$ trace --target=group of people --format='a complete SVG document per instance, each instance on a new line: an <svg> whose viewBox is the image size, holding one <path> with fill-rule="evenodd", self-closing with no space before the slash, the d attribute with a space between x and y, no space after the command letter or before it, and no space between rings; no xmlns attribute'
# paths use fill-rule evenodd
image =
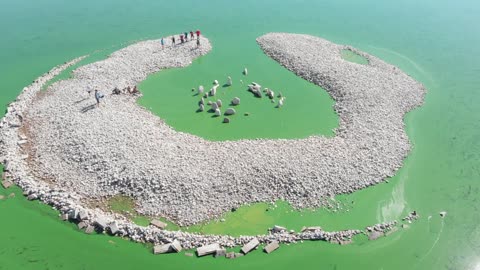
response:
<svg viewBox="0 0 480 270"><path fill-rule="evenodd" d="M189 37L191 42L192 41L195 39L196 36L196 43L198 48L200 45L200 37L201 33L200 30L196 30L194 33L194 31L186 32L179 34L178 39L179 40L177 40L174 34L171 38L172 46L175 46L177 43L178 41L178 44L182 44L189 41ZM160 41L161 41L162 49L166 44L166 42L164 38L162 37Z"/></svg>
<svg viewBox="0 0 480 270"><path fill-rule="evenodd" d="M140 92L136 86L130 87L132 86L127 86L123 91L119 89L116 87L112 92L112 94L117 95L119 95L123 93L127 93L133 95L139 94ZM104 98L104 94L97 90L99 89L94 89L96 90L93 90L95 99L96 101L96 106L99 107L101 99ZM90 87L87 88L87 92L89 95L92 91L92 88Z"/></svg>
<svg viewBox="0 0 480 270"><path fill-rule="evenodd" d="M200 45L200 37L201 33L199 29L195 31L185 32L183 33L178 36L179 40L179 44L186 43L184 42L193 41L196 37L196 43L198 48ZM100 104L100 100L105 96L101 93L96 89L95 88L94 92L97 108ZM131 94L135 94L139 93L139 92L136 86L132 87L131 88L130 86L126 88L127 93ZM171 38L172 44L172 46L174 46L178 43L176 39L174 34ZM163 48L166 44L164 37L162 37L160 41ZM112 93L115 94L120 94L121 92L119 89L115 88ZM88 94L89 94L93 91L92 90L89 86L87 89Z"/></svg>

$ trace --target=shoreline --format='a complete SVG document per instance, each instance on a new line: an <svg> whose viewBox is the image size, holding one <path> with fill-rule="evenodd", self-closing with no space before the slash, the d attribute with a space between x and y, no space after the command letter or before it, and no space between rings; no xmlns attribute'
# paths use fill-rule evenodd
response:
<svg viewBox="0 0 480 270"><path fill-rule="evenodd" d="M326 65L327 70L311 70L312 66L304 65L305 57L298 57L302 50L291 50L299 47L298 42L291 44L285 40L294 39L290 36L277 36L286 34L268 34L256 40L267 54L298 75L323 87L336 101L335 109L341 118L336 138L328 139L317 135L303 140L243 140L236 142L215 143L209 142L195 136L174 131L154 115L136 105L135 98L125 97L112 98L101 110L90 110L82 115L72 110L71 101L85 97L85 82L95 81L95 86L103 89L124 88L145 79L147 75L167 67L190 65L192 57L203 55L210 50L208 41L204 39L201 44L207 44L206 50L192 56L189 48L179 49L185 56L174 55L174 57L165 56L167 63L151 63L148 58L155 50L153 41L140 42L114 53L106 60L80 67L74 71L74 78L56 83L49 87L48 94L36 100L37 104L29 104L33 101L39 83L43 85L55 72L69 66L60 67L37 79L38 83L32 85L23 90L17 101L8 107L7 114L0 125L3 148L2 156L8 161L6 167L17 184L26 192L29 199L39 199L59 209L61 213L69 215L68 219L84 222L86 226L102 227L102 231L107 229L113 234L125 235L138 242L168 243L176 239L187 249L213 243L219 243L225 247L242 245L254 238L253 236L236 238L225 236L202 235L145 228L131 224L119 216L110 217L98 209L86 209L81 206L83 196L94 190L98 196L107 196L122 193L146 200L141 210L145 213L159 214L177 221L182 219L184 224L190 224L217 217L230 208L246 203L261 201L268 202L280 195L296 207L318 206L318 200L324 196L346 193L375 184L392 175L399 168L410 148L409 143L403 128L403 114L421 104L424 92L423 87L395 68L371 56L365 55L373 67L380 69L381 79L388 75L398 75L414 90L404 92L410 94L411 100L399 99L406 104L399 104L399 111L384 111L376 116L388 116L394 120L392 124L381 122L395 131L394 135L383 132L374 135L386 136L387 138L378 137L381 145L376 145L374 139L365 136L373 131L360 125L359 133L348 132L353 128L358 128L359 120L365 120L361 112L356 114L349 111L349 105L356 109L358 104L348 100L349 94L358 94L358 92L349 93L344 84L350 87L348 81L338 80L336 72L342 72L343 62L333 76L332 66ZM189 184L195 186L195 181L201 180L194 177L182 186L161 187L166 183L151 182L154 178L144 177L144 185L159 187L162 193L177 195L168 191L179 191L187 199L184 203L192 209L183 213L185 206L167 204L165 209L156 212L148 208L160 201L149 202L145 194L160 194L137 182L119 177L115 177L116 172L92 178L99 168L92 162L89 168L84 167L79 181L74 185L70 182L56 183L65 188L54 188L35 180L31 174L31 170L23 159L21 149L24 144L32 144L36 153L42 153L41 158L37 156L29 157L37 167L33 169L36 173L45 176L56 173L55 169L65 170L69 166L74 169L63 172L53 177L62 181L76 179L74 175L79 170L78 163L84 162L86 158L77 152L63 152L59 149L66 145L83 146L89 156L93 153L88 151L98 150L93 155L105 154L100 160L111 161L118 160L119 156L109 159L100 146L105 143L110 144L98 134L90 135L91 129L84 128L86 133L75 134L79 126L73 124L80 124L84 127L85 123L104 128L106 123L115 123L114 128L125 127L120 124L126 120L129 127L132 123L128 122L131 117L142 124L132 129L143 131L149 136L139 137L149 143L158 139L152 130L161 131L161 137L172 145L162 146L162 153L173 162L180 162L163 168L168 175L160 180L175 181L192 172L185 172L180 165L191 164L191 160L178 159L177 156L187 156L191 158L193 152L189 145L197 147L199 142L203 144L199 150L203 161L212 148L219 157L223 151L243 150L238 152L252 159L257 175L240 170L237 175L230 175L237 181L232 194L240 194L224 205L214 204L218 209L192 207L190 199L201 202L202 196L217 199L216 203L225 202L209 193L199 195L194 192L200 190L205 186L196 186L198 190L191 190L184 185ZM262 155L274 158L270 150L275 149L286 150L285 146L298 147L300 141L306 144L300 144L300 156L313 155L299 160L310 167L317 157L306 145L324 145L332 152L347 160L344 164L355 165L337 180L333 178L323 180L320 186L330 184L334 190L316 192L318 178L310 178L306 188L297 178L304 180L281 166L293 160L293 167L304 168L291 157L287 159L280 157L274 167L284 175L291 175L287 178L278 178L276 174L270 175L260 169L265 162L261 157ZM263 244L275 240L286 243L304 240L348 241L352 236L363 232L358 230L348 230L340 232L325 232L321 230L310 232L294 233L284 232L257 237ZM373 145L381 147L386 143L396 143L390 138L398 138L397 146L383 154L387 168L367 170L355 170L362 162L365 157L372 163L378 165L377 160L370 160L375 154L365 155L365 149ZM337 49L345 47L317 38L296 34L295 40L301 39L300 45L315 45L314 49L322 48L331 53ZM36 138L28 138L31 142L17 135L17 131L22 125L25 114L28 120L34 119L33 128ZM51 134L54 129L65 128L65 124L55 120L66 120L76 128L72 130L67 127L63 132L79 137L65 138L60 134ZM259 184L268 178L274 185L269 187L277 194L254 194L258 197L252 197L252 187L255 192L261 190L272 193ZM319 163L334 168L323 171L328 175L340 172L341 168L327 158ZM353 149L364 155L353 155L354 159L350 159L346 152L341 150L352 142L360 143ZM360 178L360 183L352 183L343 181L359 172L364 172L363 177L369 176L368 179ZM238 162L240 166L249 166L252 162L247 163L243 160L229 155L234 160L225 165L231 165ZM91 142L90 138L99 138L100 145L94 147L86 146L84 140ZM136 142L133 149L157 149L158 145L148 144L141 148ZM78 122L86 120L98 120L98 117L107 117L108 121L98 123L92 122ZM254 145L266 147L257 153L247 151ZM142 188L143 194L128 193L127 188L138 188ZM228 194L230 190L217 186L217 194ZM123 117L120 121L107 115L108 109L116 113L112 116ZM139 160L157 160L155 155L146 155ZM221 178L219 174L210 172L199 175ZM346 73L349 80L353 74L351 67L347 65ZM314 193L309 199L297 198L310 192ZM96 183L99 179L101 186L86 187L86 184ZM70 112L78 117L69 119L65 112ZM133 68L122 61L126 59L133 62ZM134 171L134 176L142 176L142 169L136 175L134 170L127 169L128 172ZM353 70L362 72L363 68L356 65ZM149 171L156 167L153 163L150 168L138 167ZM247 175L244 180L236 177L241 174ZM336 54L332 53L332 62L336 61ZM242 188L238 186L246 183L251 185ZM382 74L387 70L394 73ZM305 173L312 173L311 167ZM137 54L139 47L143 53ZM66 159L70 164L62 164ZM114 191L101 189L113 188ZM132 133L139 136L144 133ZM284 44L277 44L280 39ZM208 171L215 168L204 168ZM60 166L52 161L60 162ZM101 162L102 166L110 166ZM326 152L319 156L325 157ZM167 177L174 174L175 178ZM371 177L372 172L377 177ZM389 228L394 225L384 225ZM225 163L225 159L219 159ZM74 146L72 149L78 151ZM175 153L180 155L169 155Z"/></svg>

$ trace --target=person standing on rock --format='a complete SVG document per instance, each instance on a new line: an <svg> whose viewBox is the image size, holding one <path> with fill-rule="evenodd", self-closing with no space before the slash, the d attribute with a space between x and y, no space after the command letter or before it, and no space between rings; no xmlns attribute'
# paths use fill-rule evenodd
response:
<svg viewBox="0 0 480 270"><path fill-rule="evenodd" d="M172 36L172 46L176 45L175 44L175 38L176 37Z"/></svg>
<svg viewBox="0 0 480 270"><path fill-rule="evenodd" d="M96 88L95 91L95 96L96 102L96 106L99 107L100 103L100 99L104 97L104 95L100 93Z"/></svg>
<svg viewBox="0 0 480 270"><path fill-rule="evenodd" d="M179 36L181 44L182 43L184 43L184 38L183 34L180 34Z"/></svg>
<svg viewBox="0 0 480 270"><path fill-rule="evenodd" d="M186 43L188 40L188 32L184 32L184 37Z"/></svg>
<svg viewBox="0 0 480 270"><path fill-rule="evenodd" d="M164 49L165 42L163 37L162 36L161 41L162 49Z"/></svg>
<svg viewBox="0 0 480 270"><path fill-rule="evenodd" d="M196 42L197 48L200 47L200 37L199 39L198 37Z"/></svg>
<svg viewBox="0 0 480 270"><path fill-rule="evenodd" d="M197 40L200 36L200 30L196 30L196 32Z"/></svg>
<svg viewBox="0 0 480 270"><path fill-rule="evenodd" d="M194 38L194 32L192 31L190 31L190 37L192 41Z"/></svg>

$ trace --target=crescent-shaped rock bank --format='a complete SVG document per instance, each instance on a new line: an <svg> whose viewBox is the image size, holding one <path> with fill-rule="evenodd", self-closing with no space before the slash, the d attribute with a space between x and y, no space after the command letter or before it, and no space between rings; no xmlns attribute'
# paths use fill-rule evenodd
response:
<svg viewBox="0 0 480 270"><path fill-rule="evenodd" d="M400 70L368 54L312 36L276 33L264 35L256 40L265 53L296 74L326 89L336 102L335 109L341 119L335 137L312 136L306 139L288 140L270 140L266 139L212 142L193 135L176 131L150 112L137 105L135 97L128 95L109 95L99 108L95 108L94 99L85 91L90 87L108 93L115 88L121 89L138 84L150 74L165 68L188 66L194 58L207 54L211 47L207 39L203 38L199 49L193 42L163 49L158 41L144 41L115 52L108 59L83 66L75 70L71 79L56 82L45 92L40 92L41 86L61 70L75 63L78 59L53 70L25 88L17 100L8 107L7 113L0 125L1 154L9 174L33 199L39 198L78 219L78 211L86 211L93 225L94 218L105 214L100 209L86 209L88 200L121 194L129 195L136 199L139 212L150 215L167 217L181 225L187 225L205 221L247 203L287 200L296 208L318 207L323 200L336 194L348 193L380 182L394 174L401 165L410 148L403 121L404 114L423 103L425 88ZM222 240L225 247L243 243L251 239L200 235L140 228L117 216L121 234L130 236L133 240L160 243L164 239L179 239L186 248ZM367 58L369 65L361 65L342 60L341 49L350 49ZM322 231L313 235L287 234L285 242L303 239L329 239L330 234ZM265 242L276 238L265 236L259 240ZM345 235L352 236L360 231L351 231Z"/></svg>

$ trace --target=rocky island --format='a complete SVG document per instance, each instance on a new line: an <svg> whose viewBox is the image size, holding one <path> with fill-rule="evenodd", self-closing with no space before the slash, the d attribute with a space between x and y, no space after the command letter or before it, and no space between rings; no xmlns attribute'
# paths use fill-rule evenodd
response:
<svg viewBox="0 0 480 270"><path fill-rule="evenodd" d="M173 232L153 227L140 227L120 216L115 216L98 209L88 208L89 201L121 194L135 198L138 212L153 216L161 216L185 226L210 220L244 204L285 200L297 209L319 207L326 199L338 194L348 193L382 182L400 168L411 147L404 129L403 117L409 111L422 104L425 92L424 87L399 69L365 53L348 46L338 45L317 37L272 32L256 39L266 54L299 76L324 88L336 102L334 109L341 119L334 137L312 136L306 139L284 140L262 139L214 142L189 134L176 131L150 112L136 103L136 97L129 95L110 95L98 109L86 89L99 89L105 92L135 86L149 75L162 69L187 66L196 58L209 52L212 48L207 38L203 38L198 49L193 42L163 49L158 41L143 41L117 51L104 60L74 69L72 78L54 83L45 91L40 91L43 85L61 71L80 60L78 59L52 70L24 89L16 101L9 105L7 112L0 125L0 153L8 176L24 190L29 199L39 199L55 207L68 219L83 222L86 229L95 229L129 237L134 240L166 245L158 250L199 247L214 243L227 247L252 243L292 242L315 239L344 243L363 231L324 232L321 228L308 229L298 233L279 230L263 236L233 237ZM351 50L369 59L366 66L343 60L340 52L345 49ZM370 231L388 231L397 223L393 222L371 227Z"/></svg>

